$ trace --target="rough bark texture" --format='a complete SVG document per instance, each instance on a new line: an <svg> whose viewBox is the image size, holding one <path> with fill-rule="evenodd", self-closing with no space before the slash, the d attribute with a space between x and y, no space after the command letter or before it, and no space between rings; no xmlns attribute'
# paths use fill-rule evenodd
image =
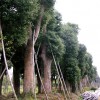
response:
<svg viewBox="0 0 100 100"><path fill-rule="evenodd" d="M13 68L13 82L15 91L18 96L20 93L20 76L19 69L15 68Z"/></svg>
<svg viewBox="0 0 100 100"><path fill-rule="evenodd" d="M37 24L35 28L34 35L33 37L33 35L31 30L33 29L30 29L30 34L27 44L25 56L25 60L24 73L24 89L23 87L24 93L29 93L30 92L34 93L35 84L34 86L34 82L35 83L33 80L35 79L33 79L35 74L34 69L34 45L38 37L40 29L42 19L44 12L44 8L45 7L41 6L39 18ZM34 41L33 40L34 37Z"/></svg>
<svg viewBox="0 0 100 100"><path fill-rule="evenodd" d="M43 45L42 52L41 56L43 61L44 67L44 86L47 93L50 93L51 91L51 67L52 59L48 58L46 55L46 47L47 46Z"/></svg>
<svg viewBox="0 0 100 100"><path fill-rule="evenodd" d="M34 34L34 44L35 44L39 34L41 25L42 20L44 12L44 7L45 6L41 5L39 18L37 22L37 23Z"/></svg>
<svg viewBox="0 0 100 100"><path fill-rule="evenodd" d="M25 61L24 65L25 63L24 70L24 89L23 87L24 93L31 93L29 92L34 93L34 85L33 87L34 81L33 82L34 78L33 80L34 76L34 51L32 37L30 34L30 38L28 40L26 51L25 56L25 60L23 61Z"/></svg>

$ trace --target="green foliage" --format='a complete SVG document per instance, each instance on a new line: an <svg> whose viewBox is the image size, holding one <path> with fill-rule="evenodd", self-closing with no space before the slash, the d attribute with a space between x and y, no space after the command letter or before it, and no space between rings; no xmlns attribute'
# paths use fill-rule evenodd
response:
<svg viewBox="0 0 100 100"><path fill-rule="evenodd" d="M53 7L53 6L55 2L55 0L40 0L41 4L42 5L46 7L44 8L49 8Z"/></svg>
<svg viewBox="0 0 100 100"><path fill-rule="evenodd" d="M43 24L44 24L42 28L41 33L39 35L38 43L41 43L46 45L46 52L48 53L46 53L48 57L52 58L52 56L51 49L52 49L54 54L57 59L59 58L60 60L64 52L64 44L61 38L60 37L57 29L58 25L57 23L58 19L56 19L57 14L56 16L55 14L57 13L51 11L53 10L50 10L49 12L46 12L44 17ZM43 30L45 26L46 24L46 33L42 33L45 32ZM62 23L60 21L62 20L59 20L59 23ZM51 44L51 48L50 46Z"/></svg>
<svg viewBox="0 0 100 100"><path fill-rule="evenodd" d="M90 82L94 80L95 80L95 79L97 76L97 71L96 67L92 66L91 67L88 73L88 74L90 81Z"/></svg>
<svg viewBox="0 0 100 100"><path fill-rule="evenodd" d="M64 42L65 48L65 52L62 60L62 64L63 68L61 69L63 69L64 79L70 83L70 84L76 86L74 85L78 83L76 82L79 82L80 78L80 70L78 66L78 59L77 59L79 47L77 35L78 33L78 29L79 29L77 25L69 23L65 25L61 28L64 30L62 30L63 32L61 36L62 36Z"/></svg>
<svg viewBox="0 0 100 100"><path fill-rule="evenodd" d="M93 87L92 86L90 90L94 90L93 91L97 90L97 88Z"/></svg>
<svg viewBox="0 0 100 100"><path fill-rule="evenodd" d="M22 100L34 100L34 96L33 93L29 92L31 93L23 94L17 99Z"/></svg>
<svg viewBox="0 0 100 100"><path fill-rule="evenodd" d="M87 75L88 75L90 81L94 80L96 78L97 74L97 70L96 69L92 64L93 60L92 62L92 55L88 53L87 53L85 45L81 44L79 46L78 59L78 65L81 71L81 77L84 78L86 74Z"/></svg>
<svg viewBox="0 0 100 100"><path fill-rule="evenodd" d="M49 31L48 32L46 35L44 40L46 40L45 43L46 43L47 51L47 55L49 56L53 55L51 54L51 50L52 49L54 54L56 58L60 58L64 52L64 47L63 43L61 39L58 35L55 35L57 34ZM50 46L50 44L51 45L51 49ZM49 42L46 42L47 41Z"/></svg>
<svg viewBox="0 0 100 100"><path fill-rule="evenodd" d="M86 68L85 75L88 75L90 82L96 78L97 74L96 66L95 68L92 64L93 60L92 62L92 55L88 53L86 53L85 56L85 64Z"/></svg>
<svg viewBox="0 0 100 100"><path fill-rule="evenodd" d="M29 22L35 18L36 15L37 17L38 7L37 0L13 0L15 1L9 0L2 0L1 2L2 6L0 7L1 17L1 19L0 17L3 27L3 35L6 35L6 39L8 39L4 41L6 41L10 40L11 41L12 39L13 43L18 43L18 45L21 44L25 43L27 38L26 39L27 33L27 26ZM34 12L34 16L33 18L33 14Z"/></svg>
<svg viewBox="0 0 100 100"><path fill-rule="evenodd" d="M78 65L81 70L81 76L84 77L85 76L86 68L85 63L86 65L85 59L86 49L85 45L81 44L79 44L78 59Z"/></svg>
<svg viewBox="0 0 100 100"><path fill-rule="evenodd" d="M67 67L66 70L66 77L70 84L74 84L78 82L79 82L80 78L80 71L79 67L75 66L69 66L71 67Z"/></svg>
<svg viewBox="0 0 100 100"><path fill-rule="evenodd" d="M38 15L39 5L38 0L1 0L0 5L0 17L2 28L4 39L5 46L7 57L8 59L12 59L11 58L14 54L16 50L16 48L17 48L22 45L26 43L27 42L28 34L28 26L31 21L35 20Z"/></svg>
<svg viewBox="0 0 100 100"><path fill-rule="evenodd" d="M46 53L48 57L52 58L52 55L51 48L56 58L61 58L64 52L64 46L63 42L59 36L54 32L50 31L48 31L47 34L46 33L44 37L43 35L39 36L40 40L39 39L40 42L45 44L46 46L46 52L48 53ZM50 45L51 45L51 46L50 47Z"/></svg>
<svg viewBox="0 0 100 100"><path fill-rule="evenodd" d="M49 25L47 25L47 29L49 30L56 31L59 36L62 37L60 36L62 33L61 26L62 28L61 21L62 19L60 13L59 14L56 10L55 12L54 10L52 18L49 22Z"/></svg>

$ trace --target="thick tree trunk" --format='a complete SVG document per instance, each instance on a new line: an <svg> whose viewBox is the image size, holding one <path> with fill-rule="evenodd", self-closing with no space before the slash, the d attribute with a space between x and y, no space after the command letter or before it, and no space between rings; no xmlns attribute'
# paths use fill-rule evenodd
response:
<svg viewBox="0 0 100 100"><path fill-rule="evenodd" d="M24 93L31 93L29 92L34 93L34 87L35 89L34 83L33 79L34 81L34 74L35 76L34 71L34 50L32 38L32 35L30 35L30 38L28 39L27 48L26 46L25 60L23 61L25 61L24 65L25 63L24 70L24 88L23 86Z"/></svg>
<svg viewBox="0 0 100 100"><path fill-rule="evenodd" d="M20 93L20 76L19 69L15 68L13 68L13 82L15 91L18 96Z"/></svg>
<svg viewBox="0 0 100 100"><path fill-rule="evenodd" d="M41 56L43 61L44 67L44 86L47 93L50 93L52 91L51 88L51 69L52 59L48 58L46 55L46 47L47 46L43 45L42 52Z"/></svg>
<svg viewBox="0 0 100 100"><path fill-rule="evenodd" d="M25 60L23 61L25 61L24 72L24 88L23 86L24 93L31 93L29 92L34 93L34 89L35 87L34 83L36 83L32 80L34 80L35 71L34 70L34 46L39 34L41 23L44 12L44 8L45 7L41 6L39 18L37 24L35 28L34 34L32 34L32 30L30 26L30 32L29 30L30 34L27 44L25 56ZM34 37L34 42L33 40Z"/></svg>
<svg viewBox="0 0 100 100"><path fill-rule="evenodd" d="M52 60L50 59L46 59L44 62L44 86L47 91L47 93L50 93L51 91L51 66Z"/></svg>

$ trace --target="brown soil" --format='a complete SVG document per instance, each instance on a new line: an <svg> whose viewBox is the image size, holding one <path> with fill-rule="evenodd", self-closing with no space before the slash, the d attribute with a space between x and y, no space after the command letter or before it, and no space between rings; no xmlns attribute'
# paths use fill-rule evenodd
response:
<svg viewBox="0 0 100 100"><path fill-rule="evenodd" d="M15 98L3 96L0 96L0 100L15 100Z"/></svg>
<svg viewBox="0 0 100 100"><path fill-rule="evenodd" d="M65 100L63 95L59 93L55 93L53 94L48 94L48 96L49 100ZM14 96L11 94L10 93L7 97L5 96L0 96L0 100L15 100ZM43 94L38 94L37 96L37 100L46 100L46 96ZM75 94L72 93L70 94L71 98L69 99L74 100L78 100L78 96Z"/></svg>
<svg viewBox="0 0 100 100"><path fill-rule="evenodd" d="M56 94L50 94L48 95L49 99L50 100L65 100L63 95L59 93L54 93ZM78 100L79 98L80 97L75 94L71 93L70 95L70 99L73 100ZM46 100L46 96L44 94L40 94L37 96L38 100Z"/></svg>
<svg viewBox="0 0 100 100"><path fill-rule="evenodd" d="M13 93L10 93L6 96L2 95L0 96L0 100L15 100L14 95Z"/></svg>

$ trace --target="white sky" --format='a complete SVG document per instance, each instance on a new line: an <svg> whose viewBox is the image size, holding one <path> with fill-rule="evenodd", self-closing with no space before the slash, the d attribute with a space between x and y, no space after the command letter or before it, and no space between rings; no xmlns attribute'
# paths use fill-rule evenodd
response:
<svg viewBox="0 0 100 100"><path fill-rule="evenodd" d="M100 44L99 46L100 42L100 0L56 0L56 4L55 7L57 10L57 11L61 13L64 24L65 23L69 22L74 23L79 25L80 31L78 36L79 40L80 43L85 44L86 48L87 46L87 50L93 57L93 65L97 67L97 70L100 77Z"/></svg>

